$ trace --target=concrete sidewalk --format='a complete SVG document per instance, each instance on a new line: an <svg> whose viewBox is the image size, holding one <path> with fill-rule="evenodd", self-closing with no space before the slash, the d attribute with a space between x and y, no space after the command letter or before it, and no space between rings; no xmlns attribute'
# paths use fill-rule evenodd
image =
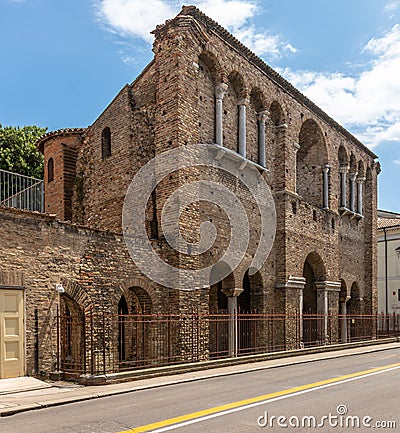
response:
<svg viewBox="0 0 400 433"><path fill-rule="evenodd" d="M30 377L17 377L19 378L4 379L0 380L0 397L1 399L4 395L24 392L44 389L53 387L52 385L43 381Z"/></svg>
<svg viewBox="0 0 400 433"><path fill-rule="evenodd" d="M85 386L67 382L44 382L30 377L0 380L0 416L7 416L21 412L108 396L192 381L227 375L238 374L253 371L309 362L375 352L393 349L400 349L400 342L367 346L322 353L301 355L280 359L216 368L205 370L151 378L121 383L93 386Z"/></svg>

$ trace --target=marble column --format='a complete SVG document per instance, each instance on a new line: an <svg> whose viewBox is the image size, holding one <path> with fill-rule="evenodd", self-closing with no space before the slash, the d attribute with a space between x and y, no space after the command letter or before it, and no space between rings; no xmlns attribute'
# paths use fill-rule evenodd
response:
<svg viewBox="0 0 400 433"><path fill-rule="evenodd" d="M216 106L215 113L215 141L217 145L223 146L223 99L228 89L228 85L224 83L219 83L215 88L215 102Z"/></svg>
<svg viewBox="0 0 400 433"><path fill-rule="evenodd" d="M347 323L347 301L348 299L345 300L340 302L341 326L341 336L340 341L343 343L347 343L347 336L348 332Z"/></svg>
<svg viewBox="0 0 400 433"><path fill-rule="evenodd" d="M227 296L228 300L228 313L229 317L228 332L228 349L229 357L236 357L238 353L238 309L237 304L238 296L242 293L243 289L236 289L226 288L221 291Z"/></svg>
<svg viewBox="0 0 400 433"><path fill-rule="evenodd" d="M257 116L258 122L258 161L259 163L262 167L266 167L266 145L265 124L267 119L269 115L268 111L264 110L264 111L259 112Z"/></svg>
<svg viewBox="0 0 400 433"><path fill-rule="evenodd" d="M356 179L357 187L357 213L361 215L363 215L363 184L365 180L365 177L361 177Z"/></svg>
<svg viewBox="0 0 400 433"><path fill-rule="evenodd" d="M349 170L349 165L344 165L346 166L340 166L339 170L340 174L341 188L340 207L345 208L347 208L347 174Z"/></svg>
<svg viewBox="0 0 400 433"><path fill-rule="evenodd" d="M334 282L330 281L316 281L315 285L317 292L317 313L318 317L317 330L317 338L319 343L325 345L329 343L329 329L328 325L329 317L329 292L340 292L341 283Z"/></svg>
<svg viewBox="0 0 400 433"><path fill-rule="evenodd" d="M324 164L322 168L323 174L323 209L329 209L329 175L330 167L328 164Z"/></svg>
<svg viewBox="0 0 400 433"><path fill-rule="evenodd" d="M239 133L238 140L238 151L241 156L246 157L246 108L249 103L249 98L243 98L238 101L238 108L239 112L238 117L238 122L239 128L238 135Z"/></svg>
<svg viewBox="0 0 400 433"><path fill-rule="evenodd" d="M354 172L349 174L350 186L350 201L349 206L351 211L354 212L356 211L355 194L356 196L356 188L355 184L357 175L358 173L356 172Z"/></svg>

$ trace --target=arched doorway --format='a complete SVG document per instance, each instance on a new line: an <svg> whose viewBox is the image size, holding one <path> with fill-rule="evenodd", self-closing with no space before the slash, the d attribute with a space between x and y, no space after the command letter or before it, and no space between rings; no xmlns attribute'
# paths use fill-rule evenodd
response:
<svg viewBox="0 0 400 433"><path fill-rule="evenodd" d="M61 324L60 329L61 345L61 370L69 377L84 373L85 371L85 336L84 332L85 326L85 321L83 308L75 301L67 295L63 294L60 299L60 308Z"/></svg>
<svg viewBox="0 0 400 433"><path fill-rule="evenodd" d="M230 317L228 313L228 300L227 293L235 287L234 277L228 265L222 262L220 262L213 267L210 277L210 281L218 281L210 286L209 297L209 354L210 358L219 358L229 355L229 349Z"/></svg>
<svg viewBox="0 0 400 433"><path fill-rule="evenodd" d="M348 321L348 333L350 341L354 341L362 339L364 326L363 319L361 316L361 305L360 290L357 282L353 282L350 293L350 298L347 303Z"/></svg>
<svg viewBox="0 0 400 433"><path fill-rule="evenodd" d="M316 281L325 281L326 272L325 267L321 258L316 252L311 252L306 259L303 268L303 276L306 280L303 292L303 341L304 345L315 345L321 337L320 335L321 321L323 318L318 317L317 300L317 294Z"/></svg>
<svg viewBox="0 0 400 433"><path fill-rule="evenodd" d="M340 283L339 302L340 311L339 312L339 332L340 342L345 343L347 342L348 338L347 314L347 287L346 282L342 279L340 279Z"/></svg>
<svg viewBox="0 0 400 433"><path fill-rule="evenodd" d="M152 301L148 293L142 287L131 287L122 295L118 303L118 357L120 370L135 368L139 366L147 365L151 361L152 345Z"/></svg>
<svg viewBox="0 0 400 433"><path fill-rule="evenodd" d="M265 333L265 325L261 317L264 308L263 295L263 283L261 275L258 271L251 276L248 269L244 275L242 285L243 290L238 299L238 333L239 353L244 354L249 353L253 353L264 348L265 340L262 338Z"/></svg>
<svg viewBox="0 0 400 433"><path fill-rule="evenodd" d="M128 310L128 306L126 301L125 296L122 295L118 304L118 343L119 361L120 363L125 361L126 351L125 322L128 318L129 311Z"/></svg>

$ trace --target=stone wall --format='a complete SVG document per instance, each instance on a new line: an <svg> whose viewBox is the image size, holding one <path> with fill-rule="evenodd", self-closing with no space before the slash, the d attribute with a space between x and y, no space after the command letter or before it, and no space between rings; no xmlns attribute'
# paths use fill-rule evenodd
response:
<svg viewBox="0 0 400 433"><path fill-rule="evenodd" d="M82 138L83 142L79 152L76 172L80 179L81 188L80 195L76 190L73 202L73 221L95 228L121 231L121 224L122 208L127 188L140 167L150 160L154 155L155 78L154 65L150 65L133 84L125 86L94 123L87 130ZM110 128L111 134L111 156L102 157L102 133L105 128ZM149 220L153 218L151 213Z"/></svg>
<svg viewBox="0 0 400 433"><path fill-rule="evenodd" d="M190 182L206 179L222 184L233 193L244 206L250 226L248 246L238 267L217 287L213 286L211 297L207 286L193 292L158 288L154 293L164 293L156 308L178 312L199 311L203 313L218 311L218 290L229 299L229 305L267 313L272 312L289 318L274 329L281 347L298 347L302 339L301 323L293 319L311 305L313 310L321 312L321 302L316 298L328 297L328 310L322 313L338 316L340 286L342 301L361 312L371 314L376 311L376 203L378 166L374 154L220 26L193 7L184 7L181 14L155 29L154 59L133 83L125 86L93 124L85 130L72 133L74 142L64 140L63 133L45 136L39 143L47 161L52 156L65 165L68 156L68 176L59 173L56 163L54 182L46 182L46 210L87 228L61 224L45 217L25 217L31 230L37 229L32 239L44 246L37 234L53 230L56 241L50 240L51 248L66 248L60 266L62 275L73 280L96 298L100 309L117 308L121 292L117 290L133 278L143 278L129 260L119 235L95 230L121 232L121 217L126 192L137 171L154 157L174 148L184 148L187 156L196 157L194 144L218 142L233 152L241 151L241 158L258 169L269 185L274 198L277 220L276 238L270 256L256 276L249 278L248 271L260 238L260 215L253 200L236 176L219 173L212 169L176 170L176 161L170 162L169 175L158 184L147 203L146 216L147 233L162 258L175 267L194 269L216 263L229 243L232 225L223 211L214 204L196 202L183 210L179 220L179 228L186 241L199 242L201 222L212 222L217 228L217 240L210 250L200 256L178 253L169 246L164 236L161 218L165 202L177 188ZM102 153L103 136L109 127L111 140L110 155ZM222 131L217 128L217 102L222 104ZM54 280L60 276L51 267L45 272ZM17 236L17 245L24 250L30 245ZM179 338L183 345L189 345L190 337L183 333ZM338 338L338 328L334 325L329 332L334 340ZM23 224L24 216L17 215L13 224ZM56 296L48 285L49 300ZM240 126L245 112L245 130ZM265 328L259 335L270 335ZM26 269L35 269L33 261Z"/></svg>
<svg viewBox="0 0 400 433"><path fill-rule="evenodd" d="M60 296L55 289L55 284L62 284L65 290L63 295L80 306L83 310L116 315L118 311L118 303L122 295L130 288L139 287L146 291L152 304L152 312L165 311L164 299L168 297L168 291L147 280L137 269L127 251L120 235L86 228L59 222L53 217L21 211L0 208L1 246L1 272L11 276L19 275L17 286L24 285L26 293L26 354L28 374L35 374L35 310L38 310L39 348L39 372L50 372L56 370L57 354L56 334L57 328L56 317L60 302ZM12 283L9 277L5 283L2 279L2 285Z"/></svg>

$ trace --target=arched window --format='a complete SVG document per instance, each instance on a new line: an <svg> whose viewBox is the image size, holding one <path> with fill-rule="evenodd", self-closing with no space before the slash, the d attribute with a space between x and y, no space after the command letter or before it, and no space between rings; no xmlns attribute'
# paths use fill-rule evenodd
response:
<svg viewBox="0 0 400 433"><path fill-rule="evenodd" d="M215 122L216 118L215 107L215 87L217 83L217 77L220 67L215 56L208 52L203 52L199 57L199 68L198 95L199 101L198 105L199 121L200 143L212 143L216 142L215 137Z"/></svg>
<svg viewBox="0 0 400 433"><path fill-rule="evenodd" d="M255 87L252 90L250 94L250 101L247 112L247 131L250 138L256 138L255 143L251 140L249 141L249 145L247 149L247 159L256 162L261 166L266 167L266 136L265 132L267 116L268 113L265 107L265 98L261 90Z"/></svg>
<svg viewBox="0 0 400 433"><path fill-rule="evenodd" d="M102 134L102 159L104 159L110 156L111 154L111 132L109 127L107 127L103 129Z"/></svg>
<svg viewBox="0 0 400 433"><path fill-rule="evenodd" d="M54 162L53 158L51 158L48 160L47 169L48 183L52 182L54 179Z"/></svg>
<svg viewBox="0 0 400 433"><path fill-rule="evenodd" d="M242 156L246 156L246 152L245 137L246 139L245 129L243 124L245 120L245 105L244 84L243 79L238 72L234 71L228 76L228 89L226 94L224 97L224 116L223 120L224 128L224 146L234 151L242 154ZM239 126L239 118L242 119L242 126ZM241 134L242 140L238 139Z"/></svg>
<svg viewBox="0 0 400 433"><path fill-rule="evenodd" d="M299 143L300 147L297 153L296 168L297 193L302 196L304 200L317 207L329 208L329 169L327 153L327 148L323 133L318 124L313 119L308 119L302 125L299 136Z"/></svg>
<svg viewBox="0 0 400 433"><path fill-rule="evenodd" d="M340 194L339 207L343 209L347 209L347 176L350 168L347 153L344 147L340 146L338 151L339 169L339 180Z"/></svg>

